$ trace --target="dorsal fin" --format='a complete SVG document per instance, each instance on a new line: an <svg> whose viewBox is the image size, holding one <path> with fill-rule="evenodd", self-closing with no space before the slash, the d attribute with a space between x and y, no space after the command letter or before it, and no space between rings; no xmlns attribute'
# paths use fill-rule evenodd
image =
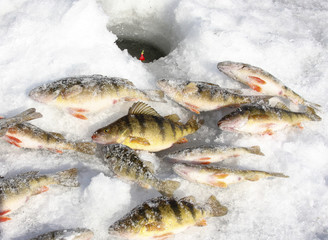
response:
<svg viewBox="0 0 328 240"><path fill-rule="evenodd" d="M22 177L20 178L31 177L37 175L39 172L40 171L28 171L30 172L21 173L16 175L16 177Z"/></svg>
<svg viewBox="0 0 328 240"><path fill-rule="evenodd" d="M170 120L174 122L179 122L180 121L180 117L176 114L170 114L172 115L168 115L163 118L165 118Z"/></svg>
<svg viewBox="0 0 328 240"><path fill-rule="evenodd" d="M136 115L140 114L145 115L149 115L154 116L161 117L153 108L146 104L142 102L135 102L130 108L128 114L131 115Z"/></svg>
<svg viewBox="0 0 328 240"><path fill-rule="evenodd" d="M282 109L287 111L291 111L286 105L280 102L279 102L275 105L275 109L276 108Z"/></svg>
<svg viewBox="0 0 328 240"><path fill-rule="evenodd" d="M196 201L195 197L191 195L192 196L187 196L180 199L179 201L183 201L193 203L191 204L196 204Z"/></svg>

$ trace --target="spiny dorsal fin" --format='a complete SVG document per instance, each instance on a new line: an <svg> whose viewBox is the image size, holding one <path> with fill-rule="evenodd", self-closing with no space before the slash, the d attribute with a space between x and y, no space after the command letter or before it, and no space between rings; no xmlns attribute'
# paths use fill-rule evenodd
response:
<svg viewBox="0 0 328 240"><path fill-rule="evenodd" d="M170 114L172 115L168 115L163 118L165 118L174 122L179 122L180 121L180 117L176 114Z"/></svg>
<svg viewBox="0 0 328 240"><path fill-rule="evenodd" d="M287 111L291 111L286 105L280 102L279 102L275 105L275 109L276 108L282 109Z"/></svg>
<svg viewBox="0 0 328 240"><path fill-rule="evenodd" d="M30 172L21 173L15 176L17 177L26 178L27 177L31 177L36 175L40 172L38 171L28 171Z"/></svg>
<svg viewBox="0 0 328 240"><path fill-rule="evenodd" d="M196 198L193 196L186 196L188 197L184 197L179 200L179 201L183 201L193 203L191 204L196 204Z"/></svg>
<svg viewBox="0 0 328 240"><path fill-rule="evenodd" d="M128 114L131 115L136 115L140 114L145 115L149 115L154 116L161 117L153 108L146 104L142 102L135 102L130 108Z"/></svg>

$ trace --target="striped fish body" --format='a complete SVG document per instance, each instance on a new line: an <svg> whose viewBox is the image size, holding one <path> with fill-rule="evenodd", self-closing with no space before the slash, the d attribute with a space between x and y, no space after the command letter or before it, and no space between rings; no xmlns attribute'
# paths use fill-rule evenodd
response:
<svg viewBox="0 0 328 240"><path fill-rule="evenodd" d="M218 126L223 130L237 132L249 133L254 134L271 135L275 132L283 129L287 127L294 126L302 127L301 123L308 121L319 121L322 119L315 114L308 112L293 112L278 108L267 107L263 106L255 105L250 106L244 106L237 109L233 112L225 116L218 122Z"/></svg>
<svg viewBox="0 0 328 240"><path fill-rule="evenodd" d="M202 82L180 81L167 80L162 79L157 82L157 84L162 91L168 96L175 101L181 105L194 112L198 114L203 111L210 111L219 109L224 107L235 106L239 106L242 104L255 103L261 100L266 100L267 97L261 96L244 96L236 93L236 90L219 88L221 87L212 83Z"/></svg>
<svg viewBox="0 0 328 240"><path fill-rule="evenodd" d="M61 108L66 110L75 117L82 119L86 119L88 118L83 114L97 112L109 108L114 104L121 101L138 101L136 100L150 101L151 99L146 93L136 88L132 82L122 78L111 78L100 75L92 75L88 76L69 77L51 83L45 84L32 90L28 95L34 100Z"/></svg>
<svg viewBox="0 0 328 240"><path fill-rule="evenodd" d="M207 205L201 206L196 203L193 197L188 197L178 200L173 198L161 197L150 200L135 208L123 218L119 220L109 227L109 233L119 235L130 238L165 238L182 231L191 226L195 225L202 226L206 225L206 221L205 218L216 216L222 216L227 213L227 209L218 202L214 196L211 196Z"/></svg>
<svg viewBox="0 0 328 240"><path fill-rule="evenodd" d="M78 228L74 229L69 229L53 231L39 236L31 239L29 240L89 240L93 239L94 234L93 233L91 230L83 228Z"/></svg>
<svg viewBox="0 0 328 240"><path fill-rule="evenodd" d="M29 172L22 174L18 175L15 177L1 180L0 185L0 223L11 219L10 218L3 216L9 214L23 206L28 199L32 196L47 191L49 185L61 185L69 187L77 187L79 184L77 180L77 169L71 169L56 173L57 174L40 175L36 172Z"/></svg>
<svg viewBox="0 0 328 240"><path fill-rule="evenodd" d="M121 178L129 180L136 182L143 187L148 188L152 187L156 189L163 194L168 196L172 196L176 188L180 186L180 182L170 181L162 181L156 178L154 174L153 165L149 162L143 162L138 156L135 151L128 147L124 145L118 144L111 144L103 147L104 157L104 162L115 174Z"/></svg>
<svg viewBox="0 0 328 240"><path fill-rule="evenodd" d="M48 150L60 153L64 150L73 150L82 152L88 154L95 154L96 145L93 143L75 143L67 141L60 133L47 132L31 124L27 123L21 123L23 124L18 124L9 128L6 134L3 138L8 142L18 147L34 149L48 149Z"/></svg>
<svg viewBox="0 0 328 240"><path fill-rule="evenodd" d="M255 146L247 148L248 147L239 147L217 146L206 146L201 147L196 147L184 149L170 154L165 157L184 162L189 162L201 164L205 165L208 164L222 161L226 159L255 154L258 155L264 155L260 150L259 146Z"/></svg>
<svg viewBox="0 0 328 240"><path fill-rule="evenodd" d="M185 136L195 132L201 125L195 118L191 118L185 125L179 122L166 117L162 117L156 112L147 113L141 112L134 113L134 109L141 105L147 109L154 110L147 105L141 102L137 102L129 109L129 114L119 119L113 123L98 130L93 134L92 138L95 142L103 144L116 143L121 143L133 149L144 150L152 152L156 152L170 147L175 143L181 141Z"/></svg>
<svg viewBox="0 0 328 240"><path fill-rule="evenodd" d="M284 97L290 100L296 104L303 104L314 107L314 108L320 106L306 101L306 100L286 86L279 80L269 73L260 68L243 63L226 61L224 62L220 62L217 66L220 71L224 73L231 78L249 86L255 91L263 93L267 95Z"/></svg>
<svg viewBox="0 0 328 240"><path fill-rule="evenodd" d="M245 181L256 181L262 178L273 177L285 177L283 178L289 177L279 173L273 173L261 171L253 170L236 170L225 168L212 167L202 166L191 166L179 164L175 164L173 169L178 175L185 179L189 181L203 184L211 186L225 188L229 185Z"/></svg>

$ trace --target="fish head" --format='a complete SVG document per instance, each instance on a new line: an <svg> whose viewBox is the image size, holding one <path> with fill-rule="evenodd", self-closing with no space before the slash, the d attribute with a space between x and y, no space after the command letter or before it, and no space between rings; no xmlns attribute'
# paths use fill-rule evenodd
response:
<svg viewBox="0 0 328 240"><path fill-rule="evenodd" d="M241 72L241 70L245 69L246 65L247 64L242 63L227 61L223 61L225 62L219 62L217 65L218 70L224 73L228 76L234 79L238 78L237 77Z"/></svg>
<svg viewBox="0 0 328 240"><path fill-rule="evenodd" d="M108 231L109 235L118 237L131 238L131 237L133 238L134 223L133 221L129 221L129 219L122 218L124 219L119 220L111 225L108 229ZM137 228L136 225L135 228Z"/></svg>
<svg viewBox="0 0 328 240"><path fill-rule="evenodd" d="M29 92L29 97L30 97L34 100L43 103L47 103L51 102L56 99L61 92L62 91L61 87L54 84L46 84L39 87L37 87L33 89Z"/></svg>
<svg viewBox="0 0 328 240"><path fill-rule="evenodd" d="M218 127L223 130L228 131L237 131L239 130L247 124L249 115L247 112L242 114L238 111L236 111L223 117L218 123Z"/></svg>
<svg viewBox="0 0 328 240"><path fill-rule="evenodd" d="M114 123L99 129L97 131L96 130L92 136L92 140L97 143L102 144L108 144L119 143L123 142L125 138L126 138L125 133L127 133L127 129L121 127L120 128L118 124Z"/></svg>

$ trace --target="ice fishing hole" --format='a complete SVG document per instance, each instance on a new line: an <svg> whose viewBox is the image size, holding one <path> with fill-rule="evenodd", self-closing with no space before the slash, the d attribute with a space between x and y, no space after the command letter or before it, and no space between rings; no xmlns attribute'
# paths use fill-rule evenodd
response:
<svg viewBox="0 0 328 240"><path fill-rule="evenodd" d="M163 33L156 31L152 31L153 27L147 26L140 26L128 24L120 24L113 26L108 26L108 30L115 34L118 38L115 43L122 51L126 49L131 56L139 59L143 50L145 59L143 62L147 63L152 62L156 60L169 54L171 50L171 45L169 41L165 37Z"/></svg>

